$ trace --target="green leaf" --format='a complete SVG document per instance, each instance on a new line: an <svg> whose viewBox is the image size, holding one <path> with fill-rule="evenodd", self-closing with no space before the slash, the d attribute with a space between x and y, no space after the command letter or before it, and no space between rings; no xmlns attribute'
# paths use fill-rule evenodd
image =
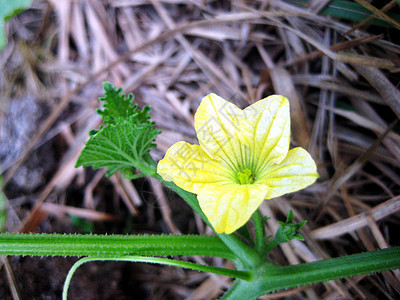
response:
<svg viewBox="0 0 400 300"><path fill-rule="evenodd" d="M320 14L342 19L356 22L360 22L371 16L373 13L363 6L353 1L343 0L333 0L328 3L320 13ZM378 18L375 18L368 24L372 25L389 28L394 26ZM305 7L309 4L310 0L287 0L285 1L300 7ZM388 12L387 15L396 21L400 23L400 16L399 14ZM399 0L396 2L400 2Z"/></svg>
<svg viewBox="0 0 400 300"><path fill-rule="evenodd" d="M363 6L359 4L352 1L339 0L335 0L330 3L325 9L321 11L321 14L343 19L358 22L360 22L371 16L373 13ZM368 24L383 27L393 27L392 25L378 18L375 18ZM385 13L390 17L398 22L400 21L400 17L398 14L390 13Z"/></svg>
<svg viewBox="0 0 400 300"><path fill-rule="evenodd" d="M129 119L119 124L107 126L103 128L90 138L82 152L76 164L76 167L82 166L86 167L91 166L95 169L106 167L107 169L106 176L110 176L116 172L121 171L123 175L127 175L133 176L136 168L142 169L145 167L142 160L150 160L149 151L156 146L153 142L160 131L150 124L137 125Z"/></svg>
<svg viewBox="0 0 400 300"><path fill-rule="evenodd" d="M3 49L7 42L4 30L4 23L13 17L30 7L33 0L0 0L0 51Z"/></svg>
<svg viewBox="0 0 400 300"><path fill-rule="evenodd" d="M104 83L105 97L99 100L104 101L103 110L98 110L106 125L98 130L92 130L89 132L90 138L77 161L76 167L82 166L86 167L91 166L95 169L107 167L106 176L110 176L116 172L120 171L125 178L132 179L137 177L136 168L140 169L144 173L150 174L155 171L155 163L149 153L152 148L157 147L154 143L155 138L161 131L155 128L155 122L150 122L150 118L149 113L151 109L148 105L143 110L139 110L136 104L132 104L133 94L126 97L121 93L121 89L117 89L112 85L108 83Z"/></svg>
<svg viewBox="0 0 400 300"><path fill-rule="evenodd" d="M126 119L131 117L131 121L137 124L141 124L148 123L150 119L149 113L151 110L151 106L145 106L143 110L139 110L137 104L133 104L134 97L133 94L129 94L127 97L122 93L122 88L116 89L112 84L105 82L103 85L105 92L105 97L98 99L104 102L104 110L97 110L97 112L103 119L105 124L117 124Z"/></svg>

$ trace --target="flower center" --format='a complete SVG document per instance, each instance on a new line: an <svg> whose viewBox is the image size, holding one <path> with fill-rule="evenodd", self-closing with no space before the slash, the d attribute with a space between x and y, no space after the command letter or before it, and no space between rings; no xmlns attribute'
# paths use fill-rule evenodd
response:
<svg viewBox="0 0 400 300"><path fill-rule="evenodd" d="M238 172L237 174L237 178L240 184L250 184L254 183L255 177L251 170L247 168L244 168L242 172Z"/></svg>

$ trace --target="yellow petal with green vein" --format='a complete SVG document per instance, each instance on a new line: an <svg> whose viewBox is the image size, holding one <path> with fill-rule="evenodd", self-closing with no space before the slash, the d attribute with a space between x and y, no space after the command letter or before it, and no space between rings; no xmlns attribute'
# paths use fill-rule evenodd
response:
<svg viewBox="0 0 400 300"><path fill-rule="evenodd" d="M266 168L259 173L260 175L259 182L268 185L269 191L267 195L267 199L278 197L284 194L294 192L304 188L314 183L319 176L316 169L316 164L308 152L302 148L298 147L290 150L287 156L280 164L270 168Z"/></svg>
<svg viewBox="0 0 400 300"><path fill-rule="evenodd" d="M286 156L289 148L290 138L290 116L289 101L284 96L274 95L261 100L246 108L243 112L247 121L242 128L240 135L241 139L252 149L252 163L253 169L257 174L257 169L262 166L269 166L280 163Z"/></svg>
<svg viewBox="0 0 400 300"><path fill-rule="evenodd" d="M250 218L254 212L265 198L268 192L268 188L266 185L258 184L237 185L231 184L229 185L208 185L201 189L198 195L198 199L200 206L217 233L225 233L230 234L245 224Z"/></svg>
<svg viewBox="0 0 400 300"><path fill-rule="evenodd" d="M200 146L212 157L225 161L234 168L237 163L235 159L239 154L241 147L240 140L237 134L245 120L243 118L243 111L233 104L214 94L210 94L202 99L200 106L199 106L195 115L195 127Z"/></svg>
<svg viewBox="0 0 400 300"><path fill-rule="evenodd" d="M220 162L211 159L202 149L199 145L192 145L186 142L182 141L177 143L176 143L169 148L165 156L158 164L157 172L167 181L172 181L181 188L193 193L198 193L199 189L206 184L213 183L225 183L229 180L227 177L229 173L223 167Z"/></svg>

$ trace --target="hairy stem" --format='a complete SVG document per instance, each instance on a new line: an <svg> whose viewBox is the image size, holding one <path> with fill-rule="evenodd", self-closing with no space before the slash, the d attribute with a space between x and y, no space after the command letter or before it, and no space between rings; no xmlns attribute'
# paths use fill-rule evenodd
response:
<svg viewBox="0 0 400 300"><path fill-rule="evenodd" d="M137 255L159 256L166 255L196 255L227 258L235 261L236 257L229 249L229 248L216 237L195 235L111 235L45 234L16 234L6 233L0 235L0 255L24 255L47 256L101 256L110 257L114 256Z"/></svg>
<svg viewBox="0 0 400 300"><path fill-rule="evenodd" d="M254 277L250 282L239 280L235 281L234 285L227 292L222 299L254 299L259 296L279 290L285 289L342 278L400 268L400 247L394 247L380 250L329 259L308 263L286 266L279 266L268 263L259 268Z"/></svg>

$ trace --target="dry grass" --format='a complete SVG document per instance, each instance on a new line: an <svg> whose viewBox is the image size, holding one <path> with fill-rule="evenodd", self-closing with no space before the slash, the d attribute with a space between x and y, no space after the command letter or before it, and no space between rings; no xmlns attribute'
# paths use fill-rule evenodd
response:
<svg viewBox="0 0 400 300"><path fill-rule="evenodd" d="M33 97L43 111L37 119L22 115L19 122L28 122L35 130L23 135L25 146L1 157L8 213L7 231L79 231L78 227L71 227L71 215L94 222L105 232L121 233L156 232L211 233L197 217L182 210L182 203L154 181L131 182L117 175L105 180L103 171L75 169L74 165L90 130L99 125L100 120L94 111L99 104L97 98L102 94L101 81L108 81L133 93L138 104L153 106L152 116L162 130L154 156L160 159L171 144L180 140L196 142L192 116L204 95L214 92L242 107L271 94L281 94L289 98L292 112L292 145L306 147L316 159L321 177L316 184L303 191L264 202L261 208L262 214L270 217L267 230L272 233L291 208L298 220L308 219L304 232L307 242L294 241L275 250L271 256L277 263L292 264L398 245L400 198L400 136L399 132L400 104L399 80L400 54L398 31L367 26L366 22L357 24L318 15L326 1L311 1L308 7L300 8L283 1L223 1L137 0L81 1L51 0L34 2L33 8L8 23L9 45L0 53L1 77L1 118L6 119L12 101ZM145 290L149 299L208 299L217 297L230 280L218 276L144 265L136 275L135 282ZM392 272L339 280L278 293L264 298L351 299L396 299L400 293L399 270ZM3 269L9 280L2 280L2 289L24 294L21 284L26 279L13 275L13 266L5 259ZM34 168L45 169L38 175L44 179L28 190L14 178L24 178L20 171L25 168L29 172ZM386 12L398 8L393 1L385 1L386 6L374 12L396 27ZM220 266L227 263L218 258L206 262ZM136 288L125 291L125 299ZM35 164L26 164L34 158L39 161ZM3 291L4 295L11 298L11 292Z"/></svg>

